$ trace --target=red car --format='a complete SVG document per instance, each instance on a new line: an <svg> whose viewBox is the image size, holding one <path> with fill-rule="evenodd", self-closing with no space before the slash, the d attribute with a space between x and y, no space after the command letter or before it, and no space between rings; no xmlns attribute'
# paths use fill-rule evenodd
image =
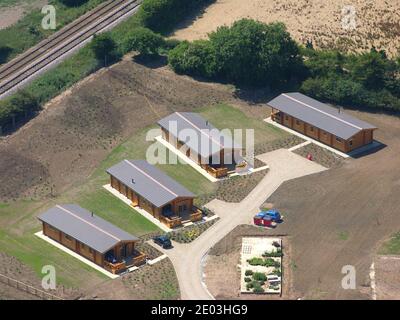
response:
<svg viewBox="0 0 400 320"><path fill-rule="evenodd" d="M276 222L274 222L272 217L268 215L264 212L259 212L261 213L256 214L253 219L255 225L259 226L270 227L274 227L277 225Z"/></svg>

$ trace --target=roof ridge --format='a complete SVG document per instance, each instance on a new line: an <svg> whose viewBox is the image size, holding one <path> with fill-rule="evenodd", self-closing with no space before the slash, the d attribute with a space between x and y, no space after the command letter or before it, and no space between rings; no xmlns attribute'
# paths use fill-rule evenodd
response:
<svg viewBox="0 0 400 320"><path fill-rule="evenodd" d="M135 168L143 174L155 182L163 188L172 194L176 197L179 197L179 195L178 195L167 187L152 177L144 171L138 167L128 160L125 159L124 161L128 163L130 165Z"/></svg>
<svg viewBox="0 0 400 320"><path fill-rule="evenodd" d="M189 123L203 134L207 136L208 138L212 140L222 148L224 148L224 144L223 146L220 141L215 140L211 135L207 135L206 133L201 130L203 129L201 129L188 119L178 112L176 112L177 115ZM218 128L217 130L219 131Z"/></svg>
<svg viewBox="0 0 400 320"><path fill-rule="evenodd" d="M113 235L99 227L80 217L69 210L60 205L56 205L56 207L68 213L78 219L88 224L98 230L108 235L118 241L122 241L122 239L120 239L114 235Z"/></svg>
<svg viewBox="0 0 400 320"><path fill-rule="evenodd" d="M363 130L363 128L355 125L347 121L337 117L333 115L321 110L310 105L301 101L290 96L285 93L282 94L282 95L288 98L305 106L312 109L324 114L330 117L342 122L360 130Z"/></svg>

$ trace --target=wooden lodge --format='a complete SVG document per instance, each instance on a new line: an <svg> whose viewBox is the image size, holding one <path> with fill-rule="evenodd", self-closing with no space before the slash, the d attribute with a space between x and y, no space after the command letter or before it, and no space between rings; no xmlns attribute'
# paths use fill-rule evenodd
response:
<svg viewBox="0 0 400 320"><path fill-rule="evenodd" d="M221 178L227 176L229 171L235 171L237 159L241 159L242 147L233 141L232 137L220 131L197 113L185 112L175 112L157 122L162 129L162 138L180 151L184 150L185 155L195 162L215 178Z"/></svg>
<svg viewBox="0 0 400 320"><path fill-rule="evenodd" d="M74 204L58 205L41 214L38 218L42 223L43 234L98 265L115 274L125 271L128 267L137 266L146 263L146 255L135 248L136 243L139 239L122 230L103 219L84 209Z"/></svg>
<svg viewBox="0 0 400 320"><path fill-rule="evenodd" d="M174 228L179 226L188 221L194 222L202 220L203 214L201 210L194 206L194 201L195 195L179 184L164 173L144 160L125 160L108 169L107 172L110 176L110 186L129 199L133 207L139 207L145 210L170 228Z"/></svg>
<svg viewBox="0 0 400 320"><path fill-rule="evenodd" d="M267 104L272 108L271 119L285 126L336 149L346 153L373 142L373 134L376 127L370 124L345 113L340 109L329 106L309 97L299 93L285 93L277 97Z"/></svg>

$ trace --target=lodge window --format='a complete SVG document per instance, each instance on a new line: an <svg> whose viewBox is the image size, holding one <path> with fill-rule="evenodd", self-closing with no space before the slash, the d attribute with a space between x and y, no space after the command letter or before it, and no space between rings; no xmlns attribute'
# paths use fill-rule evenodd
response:
<svg viewBox="0 0 400 320"><path fill-rule="evenodd" d="M314 127L311 126L310 129L311 133L312 132L314 131Z"/></svg>
<svg viewBox="0 0 400 320"><path fill-rule="evenodd" d="M350 146L354 145L353 144L353 140L350 140L349 143Z"/></svg>
<svg viewBox="0 0 400 320"><path fill-rule="evenodd" d="M93 249L91 248L89 248L89 253L92 254L93 254Z"/></svg>
<svg viewBox="0 0 400 320"><path fill-rule="evenodd" d="M336 141L338 142L342 142L342 140L338 137L336 137Z"/></svg>
<svg viewBox="0 0 400 320"><path fill-rule="evenodd" d="M289 120L289 117L287 116L284 117L286 118L284 119Z"/></svg>
<svg viewBox="0 0 400 320"><path fill-rule="evenodd" d="M299 125L300 125L300 121L298 120L296 120L296 124Z"/></svg>
<svg viewBox="0 0 400 320"><path fill-rule="evenodd" d="M186 211L187 210L187 206L185 205L180 205L178 209L180 213Z"/></svg>
<svg viewBox="0 0 400 320"><path fill-rule="evenodd" d="M73 238L66 234L65 233L65 238L70 241L73 241Z"/></svg>

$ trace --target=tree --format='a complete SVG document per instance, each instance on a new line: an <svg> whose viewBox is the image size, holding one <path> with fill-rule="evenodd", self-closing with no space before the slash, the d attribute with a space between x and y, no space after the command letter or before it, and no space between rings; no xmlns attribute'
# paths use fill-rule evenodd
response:
<svg viewBox="0 0 400 320"><path fill-rule="evenodd" d="M119 59L120 55L117 49L117 45L111 37L109 33L102 33L98 35L94 35L93 39L90 45L90 47L98 61L103 63L104 66L106 66L110 63L115 61Z"/></svg>
<svg viewBox="0 0 400 320"><path fill-rule="evenodd" d="M243 19L235 22L230 28L225 26L218 28L216 32L211 33L209 37L215 50L216 56L216 60L220 64L222 75L229 81L241 84L250 85L278 85L287 82L302 65L302 61L297 44L292 40L283 23L278 23L266 24L252 20L247 19Z"/></svg>
<svg viewBox="0 0 400 320"><path fill-rule="evenodd" d="M386 57L386 55L381 52L377 52L376 50L372 50L368 53L365 53L355 57L351 66L351 75L354 80L360 83L369 89L376 90L381 90L385 85L385 81L389 79L389 73L392 68L389 61Z"/></svg>
<svg viewBox="0 0 400 320"><path fill-rule="evenodd" d="M181 43L169 52L168 57L168 62L176 73L183 73L195 76L201 76L209 78L215 77L218 73L218 64L216 60L214 49L210 41L203 40L199 40L191 43L185 41Z"/></svg>
<svg viewBox="0 0 400 320"><path fill-rule="evenodd" d="M142 55L146 56L149 55L153 55L157 54L159 49L165 44L164 38L160 35L155 33L149 29L141 27L133 30L127 35L124 41L124 49L126 53L133 50L138 51Z"/></svg>

